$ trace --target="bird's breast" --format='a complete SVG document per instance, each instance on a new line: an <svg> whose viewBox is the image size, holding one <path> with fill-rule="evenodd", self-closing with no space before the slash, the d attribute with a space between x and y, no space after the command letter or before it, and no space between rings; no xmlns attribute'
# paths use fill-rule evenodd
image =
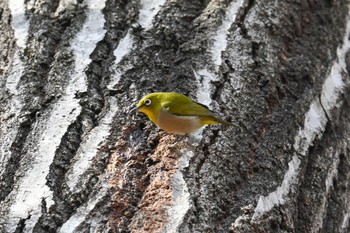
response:
<svg viewBox="0 0 350 233"><path fill-rule="evenodd" d="M203 126L199 117L195 116L180 116L172 114L162 109L159 113L158 117L157 122L158 127L169 132L177 134L188 134L193 132Z"/></svg>

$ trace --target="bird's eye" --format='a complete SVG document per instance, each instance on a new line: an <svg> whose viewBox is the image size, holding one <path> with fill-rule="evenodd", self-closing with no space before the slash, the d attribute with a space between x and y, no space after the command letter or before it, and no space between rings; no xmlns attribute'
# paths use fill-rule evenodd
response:
<svg viewBox="0 0 350 233"><path fill-rule="evenodd" d="M151 100L150 99L146 99L144 102L145 105L147 106L151 105Z"/></svg>

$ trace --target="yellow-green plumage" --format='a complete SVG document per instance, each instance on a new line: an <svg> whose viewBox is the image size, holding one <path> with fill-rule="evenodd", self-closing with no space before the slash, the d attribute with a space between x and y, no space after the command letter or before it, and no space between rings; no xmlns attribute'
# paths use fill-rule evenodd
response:
<svg viewBox="0 0 350 233"><path fill-rule="evenodd" d="M210 124L229 124L229 123L216 117L214 113L209 110L206 106L195 102L186 96L175 92L157 92L146 95L142 98L137 105L137 109L141 112L145 113L149 118L152 121L160 128L172 133L181 134L187 134L195 131L205 125Z"/></svg>

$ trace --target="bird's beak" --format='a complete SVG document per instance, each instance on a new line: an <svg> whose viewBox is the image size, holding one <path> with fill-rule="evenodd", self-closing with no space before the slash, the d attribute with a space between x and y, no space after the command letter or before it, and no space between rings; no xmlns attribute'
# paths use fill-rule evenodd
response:
<svg viewBox="0 0 350 233"><path fill-rule="evenodd" d="M135 106L137 107L132 108L129 113L132 114L139 110L142 106L137 106L139 107Z"/></svg>

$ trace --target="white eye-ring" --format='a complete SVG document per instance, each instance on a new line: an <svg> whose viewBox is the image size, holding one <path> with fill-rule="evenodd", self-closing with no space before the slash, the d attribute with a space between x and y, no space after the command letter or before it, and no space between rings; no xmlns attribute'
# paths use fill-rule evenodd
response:
<svg viewBox="0 0 350 233"><path fill-rule="evenodd" d="M151 100L150 99L146 99L144 102L145 105L147 106L151 105Z"/></svg>

